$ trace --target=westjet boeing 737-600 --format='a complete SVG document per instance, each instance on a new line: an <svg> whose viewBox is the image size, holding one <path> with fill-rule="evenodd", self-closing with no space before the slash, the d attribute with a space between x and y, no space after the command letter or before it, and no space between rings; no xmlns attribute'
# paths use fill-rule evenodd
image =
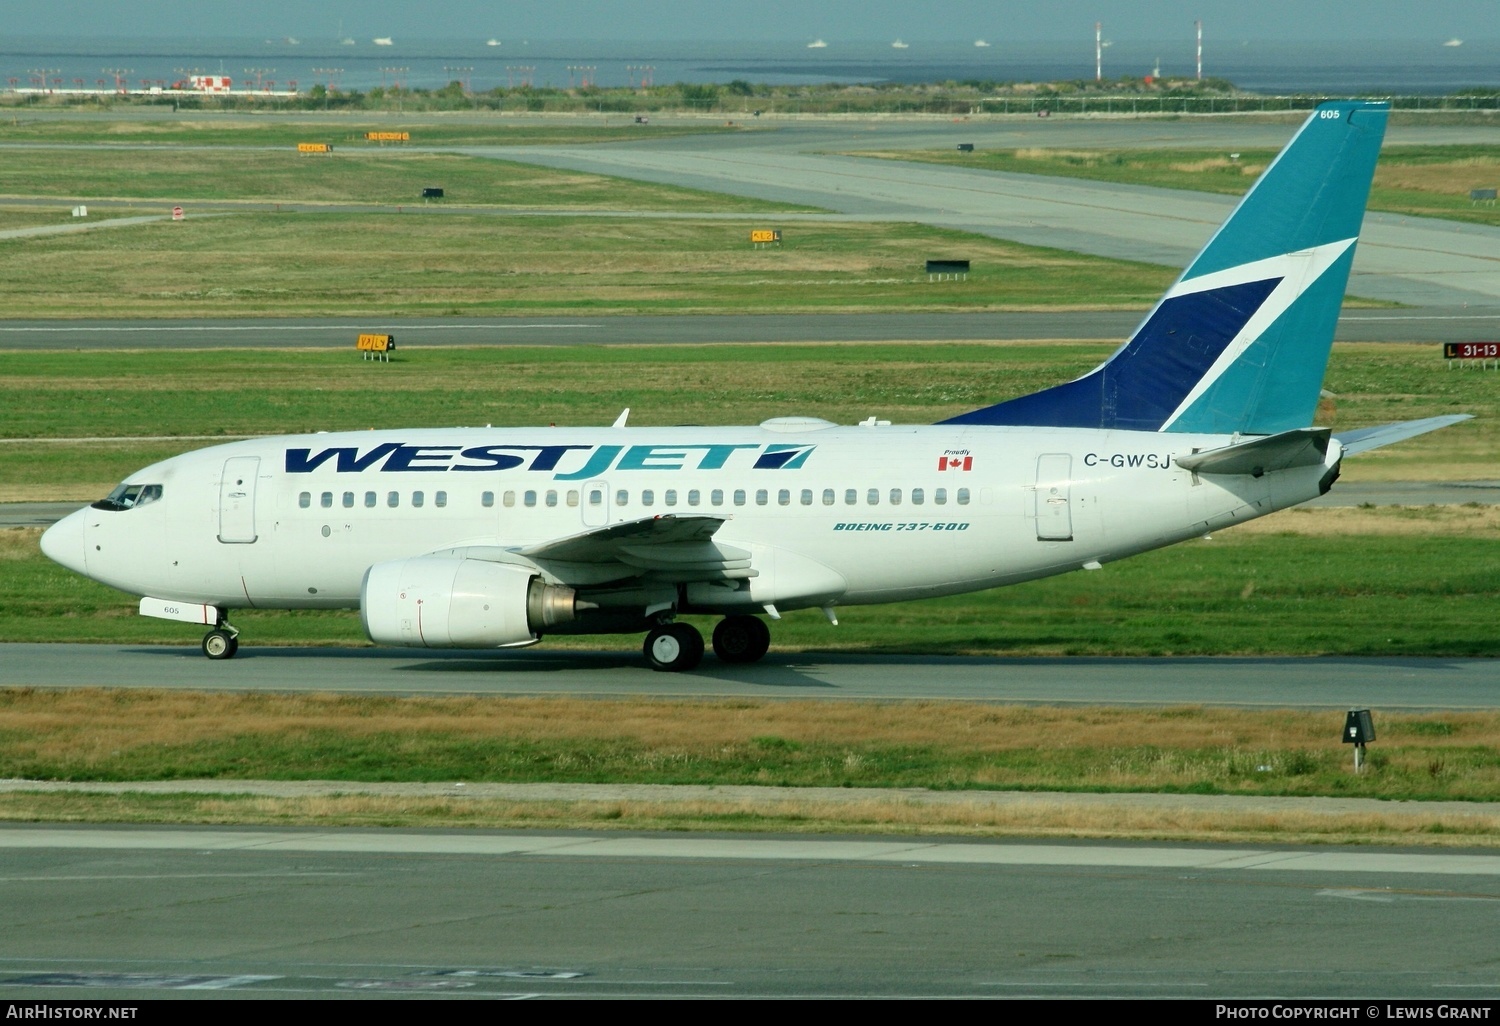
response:
<svg viewBox="0 0 1500 1026"><path fill-rule="evenodd" d="M358 608L369 638L385 645L488 649L530 645L548 634L644 632L646 660L658 670L691 670L704 654L704 639L680 614L720 614L711 644L723 662L753 662L767 652L770 620L790 609L819 607L834 624L839 607L971 592L1101 565L1305 502L1330 490L1345 457L1465 419L1456 415L1335 433L1312 424L1388 113L1382 103L1339 102L1320 105L1129 340L1102 365L1074 381L925 426L897 426L874 418L848 427L801 415L738 428L632 428L522 429L445 428L259 438L183 454L134 473L107 497L57 523L41 539L44 553L67 568L141 598L140 613L209 626L202 650L214 660L235 655L238 633L228 620L232 609Z"/></svg>

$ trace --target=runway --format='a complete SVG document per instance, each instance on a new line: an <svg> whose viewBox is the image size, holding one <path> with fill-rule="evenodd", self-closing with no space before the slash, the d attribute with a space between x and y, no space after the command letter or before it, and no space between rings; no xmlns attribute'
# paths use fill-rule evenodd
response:
<svg viewBox="0 0 1500 1026"><path fill-rule="evenodd" d="M1500 886L1500 858L1491 853L939 840L932 839L641 835L626 833L536 833L32 826L0 827L0 996L19 1000L189 997L661 998L872 997L1307 998L1489 1000L1500 985L1491 942Z"/></svg>
<svg viewBox="0 0 1500 1026"><path fill-rule="evenodd" d="M1322 709L1438 710L1493 709L1500 700L1500 660L1444 658L1007 658L773 653L751 666L726 666L709 657L693 672L665 674L646 669L637 647L608 652L565 652L543 648L498 652L263 647L246 635L236 659L214 663L203 657L188 627L191 646L0 644L0 687L103 687L405 695L517 695L899 701L922 700L1036 704L1093 704L1154 707L1180 705Z"/></svg>
<svg viewBox="0 0 1500 1026"><path fill-rule="evenodd" d="M864 133L839 125L774 138L779 133L677 137L593 146L463 147L455 152L762 199L803 204L846 214L899 219L1112 258L1184 267L1233 209L1237 198L1207 193L850 156L858 152L950 147L963 141L989 148L1060 145L1060 132L1012 123L985 136L980 124L947 125L947 131L882 133L877 126ZM1496 305L1500 297L1500 228L1372 211L1366 216L1347 292L1351 295L1418 306ZM1197 125L1179 134L1171 121L1072 121L1066 144L1088 148L1201 145L1205 135ZM1284 144L1297 125L1238 122L1215 137L1229 147ZM1477 127L1467 141L1495 138L1494 131Z"/></svg>

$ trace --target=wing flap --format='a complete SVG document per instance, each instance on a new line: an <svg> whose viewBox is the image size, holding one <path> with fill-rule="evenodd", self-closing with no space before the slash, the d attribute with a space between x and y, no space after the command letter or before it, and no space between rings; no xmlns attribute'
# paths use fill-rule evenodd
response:
<svg viewBox="0 0 1500 1026"><path fill-rule="evenodd" d="M519 554L530 558L582 562L620 561L621 554L627 548L651 547L684 543L706 543L728 518L698 515L682 516L667 514L659 516L591 529L571 536L527 546L519 550Z"/></svg>

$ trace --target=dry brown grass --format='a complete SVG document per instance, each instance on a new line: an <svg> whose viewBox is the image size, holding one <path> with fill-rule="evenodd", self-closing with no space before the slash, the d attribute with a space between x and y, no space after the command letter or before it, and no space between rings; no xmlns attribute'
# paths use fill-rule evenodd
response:
<svg viewBox="0 0 1500 1026"><path fill-rule="evenodd" d="M127 795L0 794L0 821L99 822L167 822L212 824L576 830L694 830L808 833L878 832L917 836L1016 837L1296 844L1326 843L1482 847L1500 847L1500 817L1485 815L1390 813L1249 812L1091 806L1041 800L1002 805L990 803L933 804L901 799L840 802L803 801L526 801L460 798L329 796L290 798L175 797L172 801L145 802Z"/></svg>
<svg viewBox="0 0 1500 1026"><path fill-rule="evenodd" d="M1014 150L1014 156L1019 159L1044 161L1061 160L1074 160L1091 164L1098 163L1103 158L1112 155L1095 150L1076 150L1031 147Z"/></svg>
<svg viewBox="0 0 1500 1026"><path fill-rule="evenodd" d="M1272 745L1280 749L1327 749L1329 713L1279 710L1072 708L1003 706L948 702L887 703L742 700L631 700L528 697L375 698L320 694L234 694L100 689L0 690L0 728L10 748L48 759L104 757L126 746L181 745L233 735L331 731L354 737L396 733L527 740L624 739L663 752L712 749L772 737L803 744L930 746L980 753L1039 748L1142 748L1191 749ZM1449 726L1446 736L1426 737L1419 725L1435 716L1393 716L1382 723L1382 741L1421 735L1424 746L1500 746L1500 712L1463 712L1437 716Z"/></svg>
<svg viewBox="0 0 1500 1026"><path fill-rule="evenodd" d="M1375 186L1463 197L1467 197L1470 190L1478 188L1493 188L1500 184L1500 157L1472 157L1449 162L1428 164L1382 164L1376 171Z"/></svg>
<svg viewBox="0 0 1500 1026"><path fill-rule="evenodd" d="M1434 506L1386 506L1371 508L1314 508L1300 507L1282 511L1229 529L1221 534L1290 534L1313 537L1382 536L1462 536L1492 538L1500 537L1500 506Z"/></svg>
<svg viewBox="0 0 1500 1026"><path fill-rule="evenodd" d="M56 485L48 484L22 484L0 483L0 503L57 502L73 501L86 502L95 500L111 491L118 482L73 483Z"/></svg>

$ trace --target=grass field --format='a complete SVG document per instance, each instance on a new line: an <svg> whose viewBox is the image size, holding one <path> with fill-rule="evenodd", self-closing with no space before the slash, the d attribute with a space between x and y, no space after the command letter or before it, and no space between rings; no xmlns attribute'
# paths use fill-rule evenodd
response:
<svg viewBox="0 0 1500 1026"><path fill-rule="evenodd" d="M10 318L137 317L531 315L573 316L609 313L723 313L1146 307L1171 283L1170 269L1038 248L933 227L892 223L798 223L786 227L781 248L752 249L748 234L771 216L728 220L666 220L648 216L578 220L567 217L395 212L386 215L262 213L159 222L87 233L0 240L0 306ZM976 269L965 282L928 283L923 261L934 253L971 259Z"/></svg>
<svg viewBox="0 0 1500 1026"><path fill-rule="evenodd" d="M165 205L232 202L332 204L421 205L424 187L444 188L443 204L538 209L593 209L689 212L805 210L811 208L464 155L373 148L329 155L303 155L289 149L177 149L173 148L87 149L26 148L6 150L0 170L0 199L57 198L68 202L155 201Z"/></svg>
<svg viewBox="0 0 1500 1026"><path fill-rule="evenodd" d="M180 114L110 120L59 111L46 114L16 112L0 118L0 143L70 145L250 147L294 149L299 142L332 143L336 152L396 152L416 146L476 146L563 145L634 140L640 138L747 131L746 126L699 120L675 123L657 118L649 125L635 125L632 115L545 122L501 115L439 116L406 119L396 114L382 116L336 113ZM382 143L365 140L366 131L411 133L407 143Z"/></svg>
<svg viewBox="0 0 1500 1026"><path fill-rule="evenodd" d="M1436 848L1493 846L1500 835L1500 817L1479 810L1457 813L1411 803L1388 810L1358 812L1201 810L1184 807L1079 806L1053 798L995 805L980 800L937 804L853 792L845 801L813 800L791 791L782 799L554 800L485 799L461 794L427 797L340 794L312 797L263 797L246 794L37 793L0 793L0 820L27 822L235 824L243 825L428 829L506 829L706 832L1054 838L1253 844L1397 845Z"/></svg>
<svg viewBox="0 0 1500 1026"><path fill-rule="evenodd" d="M1161 791L1194 794L1329 795L1405 800L1493 800L1500 791L1500 714L1489 712L1381 716L1366 774L1353 775L1349 749L1337 742L1343 711L1276 711L1182 708L1127 710L1000 706L958 703L838 703L767 700L630 700L542 697L393 698L89 689L60 691L12 689L0 693L0 777L82 781L213 779L667 784L933 788L942 790Z"/></svg>
<svg viewBox="0 0 1500 1026"><path fill-rule="evenodd" d="M636 425L745 424L796 413L852 423L874 414L898 423L926 423L1070 379L1098 363L1113 347L1096 343L897 344L426 348L414 333L389 365L362 362L347 341L336 349L227 351L0 352L0 392L27 397L24 403L0 404L0 440L242 435L426 425L607 425L628 405ZM1319 422L1346 428L1459 412L1475 414L1476 420L1347 461L1347 480L1483 480L1500 478L1500 401L1493 372L1450 371L1432 345L1341 344L1334 347ZM134 469L208 442L49 442L0 443L0 501L97 498Z"/></svg>
<svg viewBox="0 0 1500 1026"><path fill-rule="evenodd" d="M911 160L1016 173L1067 177L1239 195L1246 191L1276 155L1275 149L1247 149L1234 156L1219 150L1173 149L1076 150L1032 148L961 153L954 151L878 151L855 154L897 160ZM1368 209L1494 225L1500 224L1500 206L1472 204L1469 190L1500 186L1500 147L1478 145L1458 146L1388 146L1380 154Z"/></svg>

